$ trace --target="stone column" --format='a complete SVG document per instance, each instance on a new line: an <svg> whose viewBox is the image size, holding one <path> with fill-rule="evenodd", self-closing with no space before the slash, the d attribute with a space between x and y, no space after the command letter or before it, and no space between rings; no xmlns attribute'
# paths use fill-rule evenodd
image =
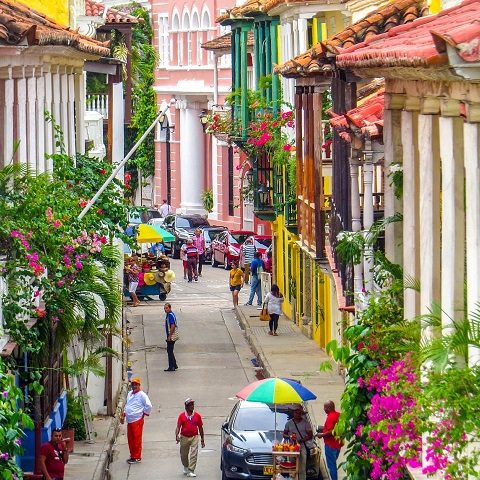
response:
<svg viewBox="0 0 480 480"><path fill-rule="evenodd" d="M464 172L463 129L463 121L460 117L460 106L458 101L448 99L442 106L442 115L440 119L440 127L441 137L440 150L442 177L442 220L441 291L442 323L444 327L451 325L452 321L463 318L464 300L464 264L465 232L464 185L465 179ZM445 114L453 114L446 118ZM459 116L452 116L456 112Z"/></svg>
<svg viewBox="0 0 480 480"><path fill-rule="evenodd" d="M371 141L366 139L365 144L363 168L364 186L363 190L364 194L363 209L363 221L364 235L366 236L368 231L373 224L374 217L373 208L373 154ZM374 288L373 270L373 246L366 246L364 252L364 262L363 262L365 286L367 292L373 292Z"/></svg>
<svg viewBox="0 0 480 480"><path fill-rule="evenodd" d="M464 125L464 141L465 145L464 152L465 176L465 194L468 199L466 206L466 257L468 261L466 266L467 280L467 311L469 315L478 307L478 303L480 299L480 177L480 124L466 122ZM474 365L480 363L480 352L479 348L469 347L469 364Z"/></svg>
<svg viewBox="0 0 480 480"><path fill-rule="evenodd" d="M417 139L416 132L418 127L417 114L415 111L402 111L401 116L401 127L403 154L403 210L404 218L403 239L404 275L406 284L419 279L419 269L418 262L419 258L418 243L418 230L419 226L418 217L418 190ZM404 298L404 315L406 319L413 319L419 312L418 305L419 301L417 292L410 288L406 288Z"/></svg>
<svg viewBox="0 0 480 480"><path fill-rule="evenodd" d="M183 213L204 214L205 212L202 204L201 195L204 188L203 182L204 176L204 150L203 145L204 139L204 135L201 123L199 117L201 110L190 106L182 110L181 121L180 155L181 181L181 199L180 208Z"/></svg>
<svg viewBox="0 0 480 480"><path fill-rule="evenodd" d="M51 71L45 72L45 94L44 111L47 111L50 115L54 115L53 109L52 96L53 98L52 89L53 82L52 79L52 75ZM47 156L52 154L54 150L53 126L52 122L45 122L45 152ZM51 158L46 158L45 167L47 172L51 172L53 167Z"/></svg>
<svg viewBox="0 0 480 480"><path fill-rule="evenodd" d="M420 239L419 243L420 257L420 314L429 314L433 303L440 301L440 204L441 200L440 191L439 133L438 128L438 115L419 115L419 127L418 131L419 147L419 229ZM422 335L425 340L432 339L433 331L422 329Z"/></svg>
<svg viewBox="0 0 480 480"><path fill-rule="evenodd" d="M27 80L27 150L28 164L32 172L38 173L37 167L37 163L36 122L37 87L36 84L35 70L34 68Z"/></svg>
<svg viewBox="0 0 480 480"><path fill-rule="evenodd" d="M15 89L14 80L12 77L12 69L8 68L8 77L5 81L3 123L4 121L3 130L4 134L3 145L3 167L11 163L13 159L14 133L14 101Z"/></svg>
<svg viewBox="0 0 480 480"><path fill-rule="evenodd" d="M74 75L75 117L76 143L76 151L81 154L85 154L85 118L86 98L85 83L86 73L80 68L76 68Z"/></svg>
<svg viewBox="0 0 480 480"><path fill-rule="evenodd" d="M298 32L298 49L299 53L304 52L307 50L308 42L308 23L306 18L300 18L297 20Z"/></svg>
<svg viewBox="0 0 480 480"><path fill-rule="evenodd" d="M352 232L359 232L361 229L361 217L360 204L359 181L359 163L358 158L352 156L350 160L351 196L351 210ZM358 264L354 265L354 293L356 297L362 292L363 286L363 267L362 262Z"/></svg>
<svg viewBox="0 0 480 480"><path fill-rule="evenodd" d="M46 171L45 156L45 126L46 124L44 116L45 102L45 78L44 73L42 70L40 75L37 79L37 101L36 106L37 128L37 169L38 173L43 173Z"/></svg>
<svg viewBox="0 0 480 480"><path fill-rule="evenodd" d="M70 66L67 77L68 87L67 112L68 110L68 134L69 154L73 156L77 153L76 142L76 133L75 110L75 80L73 70ZM82 111L85 107L83 105Z"/></svg>
<svg viewBox="0 0 480 480"><path fill-rule="evenodd" d="M27 100L27 83L24 70L22 67L20 74L20 78L16 80L17 85L16 126L16 139L19 143L17 157L20 163L27 163L28 160L27 155L27 118L26 114Z"/></svg>
<svg viewBox="0 0 480 480"><path fill-rule="evenodd" d="M213 134L211 137L212 141L211 146L212 144L211 156L212 154L212 182L213 204L213 211L208 217L214 219L218 219L218 213L219 197L218 184L219 180L218 169L218 140Z"/></svg>
<svg viewBox="0 0 480 480"><path fill-rule="evenodd" d="M60 75L60 89L61 93L60 104L60 126L63 133L63 136L65 151L68 154L70 151L70 147L69 142L70 138L69 133L69 124L68 101L68 76L66 72L65 67L63 67L63 71Z"/></svg>
<svg viewBox="0 0 480 480"><path fill-rule="evenodd" d="M52 74L52 94L53 92L52 101L52 113L54 121L57 125L61 126L61 89L60 72L60 68L57 64ZM53 151L58 153L59 149L56 145L56 139L53 137Z"/></svg>

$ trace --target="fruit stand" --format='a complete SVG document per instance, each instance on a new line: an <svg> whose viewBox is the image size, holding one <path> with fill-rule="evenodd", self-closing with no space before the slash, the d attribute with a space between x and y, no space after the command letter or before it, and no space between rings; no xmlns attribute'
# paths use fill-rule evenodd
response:
<svg viewBox="0 0 480 480"><path fill-rule="evenodd" d="M272 454L273 461L272 476L273 480L277 480L277 478L299 480L299 474L300 444L291 444L285 443L283 444L273 445Z"/></svg>

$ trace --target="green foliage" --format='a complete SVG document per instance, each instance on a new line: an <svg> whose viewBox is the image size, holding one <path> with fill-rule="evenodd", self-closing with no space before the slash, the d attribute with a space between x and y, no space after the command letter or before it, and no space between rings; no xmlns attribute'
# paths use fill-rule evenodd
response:
<svg viewBox="0 0 480 480"><path fill-rule="evenodd" d="M83 415L82 402L82 397L75 395L75 391L71 390L67 390L67 414L64 422L63 429L75 429L75 440L85 440L87 437Z"/></svg>
<svg viewBox="0 0 480 480"><path fill-rule="evenodd" d="M213 195L213 191L210 189L203 192L202 192L201 196L203 204L204 209L209 213L213 211L214 203Z"/></svg>
<svg viewBox="0 0 480 480"><path fill-rule="evenodd" d="M23 409L19 408L19 404L23 399L22 391L15 386L14 377L7 372L4 363L0 360L0 477L3 480L12 480L18 478L23 478L23 474L15 460L15 455L23 454L23 449L21 445L24 437L23 428L33 428L33 423L28 415L26 415Z"/></svg>

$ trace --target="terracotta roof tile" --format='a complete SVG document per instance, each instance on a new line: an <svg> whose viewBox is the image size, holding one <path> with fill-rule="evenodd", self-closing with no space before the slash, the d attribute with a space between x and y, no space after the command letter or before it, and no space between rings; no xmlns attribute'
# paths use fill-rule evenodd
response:
<svg viewBox="0 0 480 480"><path fill-rule="evenodd" d="M116 23L130 23L135 24L143 21L143 20L129 14L113 8L109 8L105 15L105 6L97 1L91 0L85 0L85 16L100 16L105 17L105 23L109 24Z"/></svg>
<svg viewBox="0 0 480 480"><path fill-rule="evenodd" d="M416 20L412 23L394 28L385 35L379 36L349 49L337 56L337 65L352 68L401 66L406 67L425 67L447 63L446 44L453 46L465 62L480 61L480 0L467 0L460 5L443 11L438 14Z"/></svg>
<svg viewBox="0 0 480 480"><path fill-rule="evenodd" d="M426 8L423 0L399 0L393 1L371 13L361 20L349 26L342 31L323 42L319 43L306 52L276 68L276 72L288 77L307 76L331 70L332 57L337 55L340 49L361 44L397 26L410 22L426 14Z"/></svg>
<svg viewBox="0 0 480 480"><path fill-rule="evenodd" d="M249 15L262 13L262 8L266 0L247 0L246 2L239 6L234 7L223 14L216 18L216 23L229 23L237 18L241 18Z"/></svg>
<svg viewBox="0 0 480 480"><path fill-rule="evenodd" d="M206 42L201 45L204 49L213 51L224 50L229 52L231 48L231 33L227 33ZM252 47L254 44L254 35L252 31L248 31L247 46Z"/></svg>
<svg viewBox="0 0 480 480"><path fill-rule="evenodd" d="M338 115L332 112L329 114L334 117L330 119L330 123L339 133L342 138L347 141L351 141L352 134L359 133L373 138L381 136L383 131L384 105L384 99L385 91L384 86L379 87L380 83L372 86L377 89L374 93L361 99L358 106L342 115ZM372 87L369 83L367 90Z"/></svg>
<svg viewBox="0 0 480 480"><path fill-rule="evenodd" d="M105 56L109 55L110 51L104 43L91 39L57 23L53 20L38 12L32 9L15 2L7 0L0 0L0 44L17 45L48 45L67 46L82 52L100 56Z"/></svg>

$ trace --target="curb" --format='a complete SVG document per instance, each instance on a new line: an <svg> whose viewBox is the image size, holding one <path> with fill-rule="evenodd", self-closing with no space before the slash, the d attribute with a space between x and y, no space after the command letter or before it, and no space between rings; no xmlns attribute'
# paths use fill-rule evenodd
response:
<svg viewBox="0 0 480 480"><path fill-rule="evenodd" d="M236 316L248 342L260 365L263 369L266 377L272 377L276 376L274 371L261 347L255 343L255 336L252 332L250 325L245 315L238 306L235 308Z"/></svg>
<svg viewBox="0 0 480 480"><path fill-rule="evenodd" d="M110 425L108 430L107 437L104 442L103 448L93 474L92 480L104 480L110 478L109 473L109 464L111 464L114 447L119 431L119 414L123 407L127 389L127 384L125 381L122 385L119 395L119 401L115 412L115 416L111 418Z"/></svg>

